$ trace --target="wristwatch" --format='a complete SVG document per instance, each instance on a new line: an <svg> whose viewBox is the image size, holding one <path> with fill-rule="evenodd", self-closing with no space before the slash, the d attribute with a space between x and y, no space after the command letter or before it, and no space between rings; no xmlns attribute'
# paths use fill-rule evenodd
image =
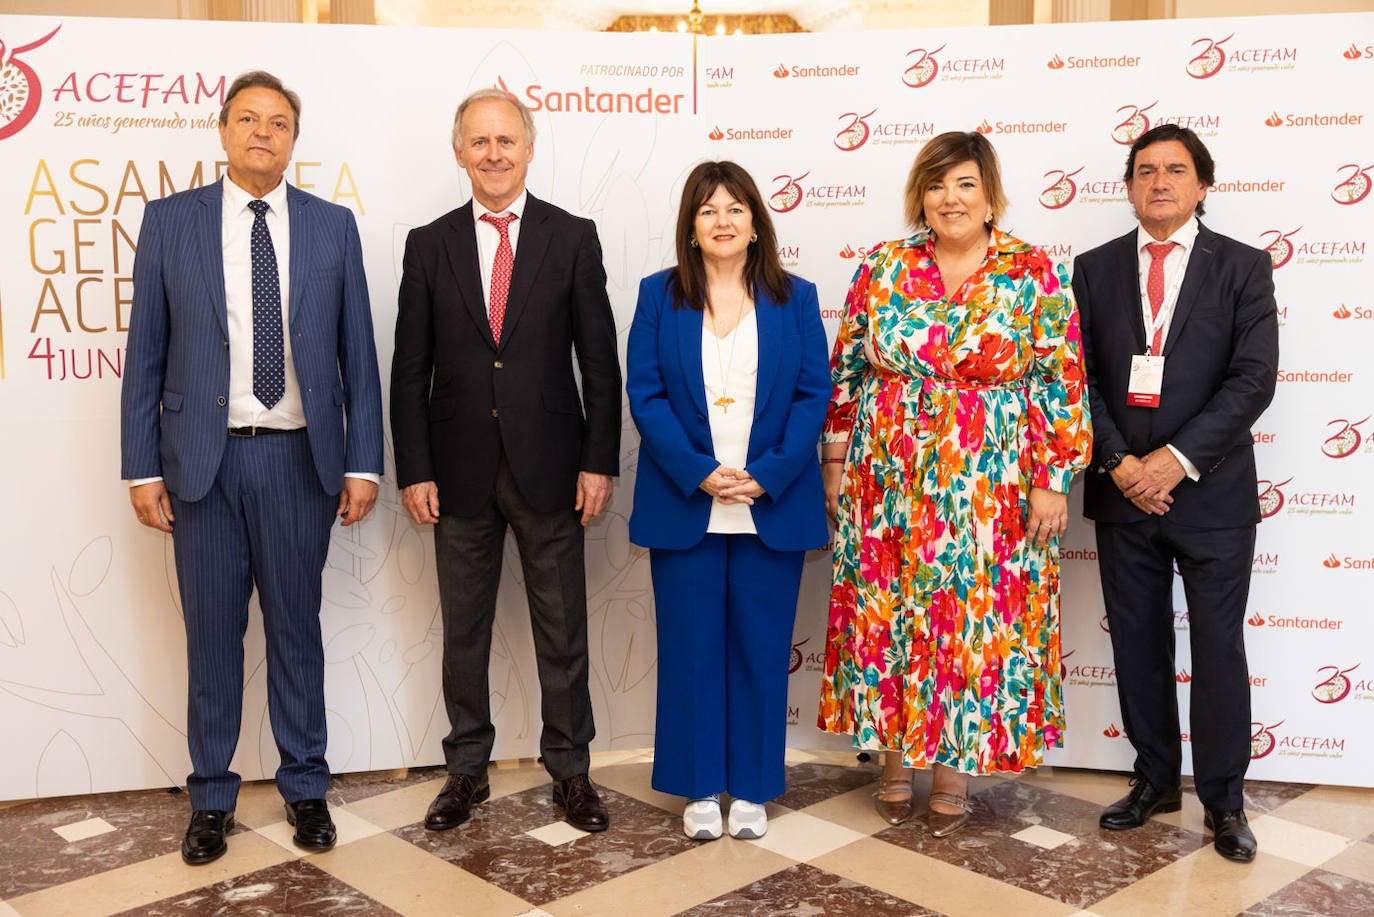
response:
<svg viewBox="0 0 1374 917"><path fill-rule="evenodd" d="M1100 473L1109 473L1121 464L1124 459L1130 453L1122 451L1115 453L1100 463L1099 467Z"/></svg>

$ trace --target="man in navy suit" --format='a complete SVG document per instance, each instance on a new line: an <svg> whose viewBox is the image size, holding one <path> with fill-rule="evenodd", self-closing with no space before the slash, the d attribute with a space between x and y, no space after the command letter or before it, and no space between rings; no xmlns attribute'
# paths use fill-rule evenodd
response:
<svg viewBox="0 0 1374 917"><path fill-rule="evenodd" d="M1195 785L1218 854L1247 863L1258 849L1243 809L1243 783L1250 757L1250 695L1243 629L1259 511L1251 428L1274 396L1278 363L1278 331L1271 261L1266 253L1211 231L1197 220L1214 177L1214 162L1202 141L1189 129L1165 123L1137 138L1128 155L1124 181L1139 224L1127 234L1078 257L1072 281L1080 312L1093 421L1095 472L1085 480L1084 511L1096 524L1100 573L1115 659L1119 695L1126 732L1137 754L1132 791L1100 815L1103 829L1137 828L1154 813L1180 810L1181 737L1174 667L1173 577L1176 565L1186 594L1192 655L1190 728Z"/></svg>
<svg viewBox="0 0 1374 917"><path fill-rule="evenodd" d="M443 689L451 730L443 744L449 778L425 816L428 830L448 830L468 820L472 806L489 798L487 770L495 736L489 705L488 666L503 546L508 526L518 542L531 618L542 698L541 757L554 782L553 797L569 823L585 831L605 830L609 817L587 774L594 727L589 691L583 527L605 509L618 471L622 407L616 332L595 225L534 197L524 188L536 133L528 108L499 89L473 92L457 107L452 138L455 157L472 182L473 200L409 234L404 255L392 372L391 420L402 503L416 524L433 524L444 637ZM576 352L581 393L572 367Z"/></svg>
<svg viewBox="0 0 1374 917"><path fill-rule="evenodd" d="M273 75L259 71L242 74L229 88L220 114L219 135L228 160L227 180L148 203L140 231L121 405L122 465L136 516L142 524L172 535L188 650L188 739L193 769L186 782L193 813L180 851L190 865L206 864L224 854L241 778L229 769L241 727L244 641L251 591L257 586L266 640L270 720L281 759L276 778L298 846L319 851L333 846L337 835L324 798L331 777L325 754L324 662L320 622L321 578L335 517L345 526L360 522L374 505L383 464L380 383L360 243L353 213L287 185L283 178L299 130L300 100Z"/></svg>

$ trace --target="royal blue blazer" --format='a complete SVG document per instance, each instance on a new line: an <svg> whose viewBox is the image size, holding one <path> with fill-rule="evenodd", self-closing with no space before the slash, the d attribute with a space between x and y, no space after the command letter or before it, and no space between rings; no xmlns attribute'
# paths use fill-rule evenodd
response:
<svg viewBox="0 0 1374 917"><path fill-rule="evenodd" d="M712 498L698 487L720 463L716 460L709 425L701 356L703 313L690 307L674 308L668 289L669 269L643 279L627 346L627 395L640 440L633 509L629 524L630 540L647 548L686 549L698 544L706 533ZM817 447L831 391L827 343L815 285L793 275L790 299L776 304L761 290L756 307L759 355L755 408L745 469L766 491L751 507L759 538L768 548L779 551L816 549L829 541Z"/></svg>

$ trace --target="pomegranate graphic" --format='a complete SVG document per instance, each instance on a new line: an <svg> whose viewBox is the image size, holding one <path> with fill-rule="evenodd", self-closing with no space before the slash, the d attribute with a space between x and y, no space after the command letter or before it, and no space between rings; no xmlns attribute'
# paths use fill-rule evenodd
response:
<svg viewBox="0 0 1374 917"><path fill-rule="evenodd" d="M1263 121L1268 127L1280 127L1283 123L1283 118L1275 111Z"/></svg>
<svg viewBox="0 0 1374 917"><path fill-rule="evenodd" d="M1264 757L1271 753L1277 745L1277 740L1271 731L1281 725L1284 721L1279 722L1266 727L1260 722L1251 722L1252 727L1257 727L1251 738L1251 759L1256 760Z"/></svg>
<svg viewBox="0 0 1374 917"><path fill-rule="evenodd" d="M1332 312L1333 316L1338 319L1343 320L1350 318L1353 313L1348 308L1345 304L1341 304L1337 309Z"/></svg>
<svg viewBox="0 0 1374 917"><path fill-rule="evenodd" d="M1047 63L1046 65L1049 69L1056 70L1062 69L1066 65L1064 60L1056 53Z"/></svg>
<svg viewBox="0 0 1374 917"><path fill-rule="evenodd" d="M809 637L802 641L792 645L788 671L789 675L798 671L802 665L803 661L803 655L800 648L809 642Z"/></svg>
<svg viewBox="0 0 1374 917"><path fill-rule="evenodd" d="M901 81L910 88L921 88L931 83L938 74L939 68L938 61L932 56L943 50L945 44L932 50L917 48L906 53L908 58L914 55L921 55L905 71Z"/></svg>
<svg viewBox="0 0 1374 917"><path fill-rule="evenodd" d="M984 134L990 134L994 128L985 118L976 128L977 132Z"/></svg>
<svg viewBox="0 0 1374 917"><path fill-rule="evenodd" d="M1350 693L1353 686L1347 674L1360 666L1357 664L1345 669L1340 669L1336 666L1324 666L1318 669L1318 674L1329 672L1333 674L1312 688L1312 693L1314 699L1323 704L1333 704L1345 699Z"/></svg>
<svg viewBox="0 0 1374 917"><path fill-rule="evenodd" d="M1362 436L1357 428L1371 418L1368 416L1360 421L1352 422L1345 419L1336 419L1327 424L1327 428L1339 425L1340 429L1324 441L1321 447L1322 453L1331 458L1342 458L1350 456L1358 450L1362 441Z"/></svg>
<svg viewBox="0 0 1374 917"><path fill-rule="evenodd" d="M1358 60L1362 55L1361 49L1353 43L1341 54L1345 59L1352 60Z"/></svg>
<svg viewBox="0 0 1374 917"><path fill-rule="evenodd" d="M852 119L849 123L838 132L834 139L834 145L839 149L847 152L856 150L864 145L870 134L870 129L865 120L876 113L876 108L865 115L859 115L853 112L843 114L837 118L842 121L847 118Z"/></svg>
<svg viewBox="0 0 1374 917"><path fill-rule="evenodd" d="M839 252L840 257L847 260L855 257L857 253L850 245L846 244Z"/></svg>
<svg viewBox="0 0 1374 917"><path fill-rule="evenodd" d="M1106 633L1110 633L1110 628L1108 618L1106 614L1103 614L1099 622L1100 629Z"/></svg>
<svg viewBox="0 0 1374 917"><path fill-rule="evenodd" d="M1294 247L1290 240L1292 236L1301 230L1301 226L1287 233L1282 233L1277 230L1268 230L1261 234L1261 240L1273 234L1275 238L1264 246L1265 250L1269 252L1274 270L1282 267L1290 261L1294 253Z"/></svg>
<svg viewBox="0 0 1374 917"><path fill-rule="evenodd" d="M1181 684L1186 684L1192 682L1192 676L1185 668L1176 673L1176 683Z"/></svg>
<svg viewBox="0 0 1374 917"><path fill-rule="evenodd" d="M1060 673L1061 679L1067 679L1067 670L1066 661L1077 651L1075 649L1061 655Z"/></svg>
<svg viewBox="0 0 1374 917"><path fill-rule="evenodd" d="M1201 38L1191 44L1195 48L1199 45L1206 45L1204 49L1187 63L1186 70L1190 76L1199 79L1209 78L1221 70L1225 62L1225 53L1220 46L1232 38L1234 34L1219 41L1214 41L1209 38Z"/></svg>
<svg viewBox="0 0 1374 917"><path fill-rule="evenodd" d="M1374 183L1368 173L1374 167L1374 163L1361 169L1354 163L1340 166L1339 170L1351 170L1350 174L1334 187L1331 193L1331 197L1337 204L1348 205L1357 204L1368 196Z"/></svg>
<svg viewBox="0 0 1374 917"><path fill-rule="evenodd" d="M785 78L789 76L790 72L785 64L781 64L771 72L777 78Z"/></svg>
<svg viewBox="0 0 1374 917"><path fill-rule="evenodd" d="M26 126L36 114L41 101L42 93L39 77L29 65L19 59L19 55L39 47L51 39L61 29L60 25L42 38L8 52L4 42L0 39L0 140L16 134Z"/></svg>
<svg viewBox="0 0 1374 917"><path fill-rule="evenodd" d="M1109 738L1117 738L1123 733L1116 727L1114 723L1109 723L1109 726L1103 730L1103 735Z"/></svg>
<svg viewBox="0 0 1374 917"><path fill-rule="evenodd" d="M1130 145L1142 134L1149 130L1151 125L1145 113L1158 104L1157 100L1148 106L1140 107L1132 105L1123 106L1117 109L1117 113L1130 112L1125 119L1115 126L1111 133L1111 138L1120 145Z"/></svg>
<svg viewBox="0 0 1374 917"><path fill-rule="evenodd" d="M783 184L770 196L768 203L769 207L776 212L781 213L789 212L797 208L801 202L803 194L799 181L809 175L809 171L799 176L794 177L784 174L775 177L773 181L783 180Z"/></svg>
<svg viewBox="0 0 1374 917"><path fill-rule="evenodd" d="M1265 622L1262 616L1257 612L1247 619L1247 623L1252 626L1259 627L1265 626Z"/></svg>
<svg viewBox="0 0 1374 917"><path fill-rule="evenodd" d="M717 124L713 130L708 133L708 138L714 141L718 141L724 138L725 134Z"/></svg>
<svg viewBox="0 0 1374 917"><path fill-rule="evenodd" d="M1329 569L1338 569L1341 565L1341 560L1333 553L1322 561L1323 566Z"/></svg>
<svg viewBox="0 0 1374 917"><path fill-rule="evenodd" d="M1045 178L1056 176L1051 184L1041 192L1038 199L1040 204L1047 209L1053 210L1063 208L1073 201L1077 192L1077 187L1072 178L1082 172L1085 167L1081 167L1071 173L1066 173L1062 170L1052 170L1043 174Z"/></svg>
<svg viewBox="0 0 1374 917"><path fill-rule="evenodd" d="M1259 508L1263 518L1269 518L1278 513L1284 504L1285 498L1280 488L1291 482L1291 477L1285 481L1277 483L1267 480L1261 480L1257 483L1262 487L1258 494Z"/></svg>

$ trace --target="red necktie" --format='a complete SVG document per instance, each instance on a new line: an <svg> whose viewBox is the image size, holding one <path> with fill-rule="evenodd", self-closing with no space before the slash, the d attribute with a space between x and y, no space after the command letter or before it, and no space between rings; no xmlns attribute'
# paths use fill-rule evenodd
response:
<svg viewBox="0 0 1374 917"><path fill-rule="evenodd" d="M1147 295L1150 306L1152 321L1158 318L1163 305L1164 295L1164 263L1168 253L1178 244L1170 241L1161 243L1149 243L1145 246L1151 257L1147 283ZM1162 353L1163 339L1163 324L1156 328L1151 342L1150 353L1157 355Z"/></svg>
<svg viewBox="0 0 1374 917"><path fill-rule="evenodd" d="M486 212L480 219L496 227L500 235L500 240L493 264L489 297L489 319L494 338L499 344L513 267L513 252L508 233L509 224L517 219L516 214L507 214L500 217Z"/></svg>

